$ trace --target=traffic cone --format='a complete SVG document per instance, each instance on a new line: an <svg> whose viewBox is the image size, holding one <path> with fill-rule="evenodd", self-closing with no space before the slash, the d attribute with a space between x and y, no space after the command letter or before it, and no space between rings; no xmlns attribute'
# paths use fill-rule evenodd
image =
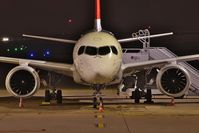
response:
<svg viewBox="0 0 199 133"><path fill-rule="evenodd" d="M171 105L174 106L175 104L175 99L173 97L171 100Z"/></svg>
<svg viewBox="0 0 199 133"><path fill-rule="evenodd" d="M99 106L99 111L100 113L104 112L103 106L101 102Z"/></svg>
<svg viewBox="0 0 199 133"><path fill-rule="evenodd" d="M19 104L19 108L23 108L24 107L23 104L23 98L20 98Z"/></svg>

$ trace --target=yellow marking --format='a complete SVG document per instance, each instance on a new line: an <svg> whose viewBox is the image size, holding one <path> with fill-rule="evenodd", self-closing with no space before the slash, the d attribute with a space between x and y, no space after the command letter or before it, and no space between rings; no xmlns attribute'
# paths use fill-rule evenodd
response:
<svg viewBox="0 0 199 133"><path fill-rule="evenodd" d="M102 119L104 118L104 116L100 114L95 116L97 117L95 118Z"/></svg>
<svg viewBox="0 0 199 133"><path fill-rule="evenodd" d="M103 114L105 113L101 112L94 112L96 113L95 118L97 118L97 122L98 121L96 125L97 128L104 128L105 127L104 120L104 115Z"/></svg>
<svg viewBox="0 0 199 133"><path fill-rule="evenodd" d="M98 123L97 127L98 125L98 128L104 128L104 124L102 123Z"/></svg>
<svg viewBox="0 0 199 133"><path fill-rule="evenodd" d="M42 102L42 105L50 105L52 103L48 102Z"/></svg>

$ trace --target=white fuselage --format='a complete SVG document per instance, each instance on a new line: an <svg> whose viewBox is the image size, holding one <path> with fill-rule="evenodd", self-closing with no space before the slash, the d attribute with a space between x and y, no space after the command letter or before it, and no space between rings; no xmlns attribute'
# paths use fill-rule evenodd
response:
<svg viewBox="0 0 199 133"><path fill-rule="evenodd" d="M106 84L112 82L118 78L118 75L121 69L122 61L122 50L121 46L117 40L114 36L108 33L104 32L90 32L85 35L78 40L77 44L76 44L73 52L74 64L76 71L79 75L82 81L87 83L90 84Z"/></svg>

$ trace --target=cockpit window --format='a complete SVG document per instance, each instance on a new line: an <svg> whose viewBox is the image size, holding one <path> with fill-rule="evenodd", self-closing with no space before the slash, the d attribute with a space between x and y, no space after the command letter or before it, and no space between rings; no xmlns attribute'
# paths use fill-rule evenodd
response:
<svg viewBox="0 0 199 133"><path fill-rule="evenodd" d="M99 55L103 56L107 55L112 51L113 54L117 55L118 53L118 51L115 46L105 46L97 48L98 47L88 46L81 46L78 51L78 55L80 55L84 53L88 55L95 56L95 55Z"/></svg>
<svg viewBox="0 0 199 133"><path fill-rule="evenodd" d="M115 46L111 46L112 51L116 56L118 53L118 52Z"/></svg>
<svg viewBox="0 0 199 133"><path fill-rule="evenodd" d="M106 55L110 53L110 47L108 46L103 46L105 47L100 47L98 53L100 55Z"/></svg>
<svg viewBox="0 0 199 133"><path fill-rule="evenodd" d="M97 55L97 48L95 47L87 46L85 52L86 54L91 55Z"/></svg>
<svg viewBox="0 0 199 133"><path fill-rule="evenodd" d="M78 55L80 55L84 53L85 46L81 46L78 51Z"/></svg>

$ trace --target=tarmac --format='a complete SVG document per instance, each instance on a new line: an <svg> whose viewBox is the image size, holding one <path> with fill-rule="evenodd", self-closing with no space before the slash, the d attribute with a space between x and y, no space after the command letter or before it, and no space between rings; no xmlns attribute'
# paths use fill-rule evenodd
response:
<svg viewBox="0 0 199 133"><path fill-rule="evenodd" d="M178 132L183 133L198 133L199 129L199 97L188 97L185 99L180 99L176 100L174 105L169 103L172 100L164 96L153 97L155 104L143 104L143 99L140 104L133 104L132 99L128 99L124 96L117 96L115 90L106 90L103 92L104 96L104 105L105 103L104 111L100 111L92 108L92 90L63 90L64 97L63 104L57 105L55 101L52 101L51 104L42 104L44 91L40 91L32 98L23 100L23 108L18 108L19 99L13 98L4 90L0 90L0 133L41 133L39 132L48 133L158 133L174 133Z"/></svg>

